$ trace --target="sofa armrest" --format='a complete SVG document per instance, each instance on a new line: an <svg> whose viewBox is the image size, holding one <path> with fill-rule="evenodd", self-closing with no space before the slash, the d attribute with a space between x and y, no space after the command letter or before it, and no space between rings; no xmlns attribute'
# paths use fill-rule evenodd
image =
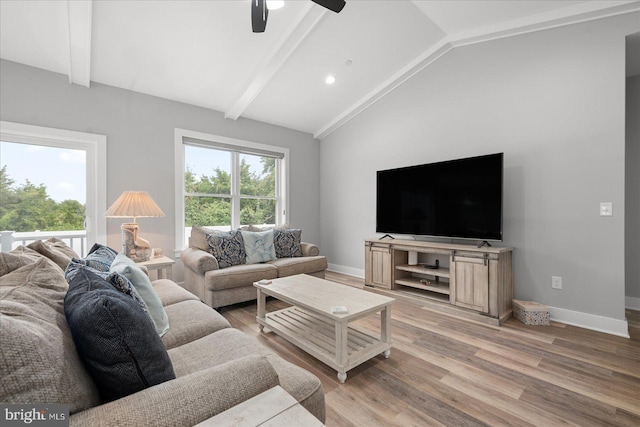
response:
<svg viewBox="0 0 640 427"><path fill-rule="evenodd" d="M278 376L265 356L250 355L157 385L117 400L73 414L70 418L70 426L117 426L124 425L133 426L156 425L191 426L206 420L279 384Z"/></svg>
<svg viewBox="0 0 640 427"><path fill-rule="evenodd" d="M196 248L185 248L180 255L181 260L185 266L195 272L203 275L208 271L219 269L218 261L214 256L207 252Z"/></svg>
<svg viewBox="0 0 640 427"><path fill-rule="evenodd" d="M303 256L318 256L319 254L319 249L317 245L309 243L302 242L301 244L301 248Z"/></svg>

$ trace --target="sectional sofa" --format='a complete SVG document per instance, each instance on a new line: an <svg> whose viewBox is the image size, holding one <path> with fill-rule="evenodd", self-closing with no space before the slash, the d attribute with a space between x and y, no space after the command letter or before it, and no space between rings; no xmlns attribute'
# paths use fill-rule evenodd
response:
<svg viewBox="0 0 640 427"><path fill-rule="evenodd" d="M73 273L70 262L91 264L89 257L73 260L77 255L62 243L54 240L0 254L0 403L43 404L60 403L69 405L70 424L87 426L150 425L188 426L197 424L278 384L323 423L325 418L324 395L320 381L309 372L278 357L252 338L235 329L218 313L206 305L196 296L169 280L158 280L151 284L168 321L168 330L159 335L151 317L136 307L136 302L117 289L99 288L109 281L80 267ZM109 329L105 326L115 319L105 319L98 313L80 323L81 328L98 325L107 339L115 338L115 344L103 356L114 357L125 347L133 349L116 363L118 373L109 372L112 390L107 394L94 360L86 355L96 348L86 348L87 330L77 331L79 305L72 300L91 288L99 289L97 308L115 314L120 303L133 307L139 320L127 324L119 313L115 320L119 327ZM168 357L150 358L145 348L136 350L136 339L146 339ZM164 378L153 378L159 370L158 359L165 363ZM129 394L123 390L130 379L137 390ZM129 372L128 377L114 383L112 375ZM139 327L147 328L142 338L133 337ZM85 283L89 275L95 283Z"/></svg>

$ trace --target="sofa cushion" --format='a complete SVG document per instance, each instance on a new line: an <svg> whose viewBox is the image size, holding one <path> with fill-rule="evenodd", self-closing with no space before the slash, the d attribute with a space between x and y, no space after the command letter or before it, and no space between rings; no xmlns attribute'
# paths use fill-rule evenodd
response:
<svg viewBox="0 0 640 427"><path fill-rule="evenodd" d="M274 244L277 258L302 257L301 240L301 235L302 231L299 229L282 229L276 228L274 231Z"/></svg>
<svg viewBox="0 0 640 427"><path fill-rule="evenodd" d="M114 400L168 380L175 378L171 361L151 319L133 299L119 292L98 275L88 269L82 269L70 279L68 291L64 301L64 310L78 352L84 360L97 385L101 395L106 401Z"/></svg>
<svg viewBox="0 0 640 427"><path fill-rule="evenodd" d="M207 234L208 250L217 260L220 269L236 265L245 264L246 258L246 254L243 240L241 232L237 230L226 232L214 232Z"/></svg>
<svg viewBox="0 0 640 427"><path fill-rule="evenodd" d="M250 285L254 282L264 279L273 279L278 277L277 268L269 263L263 264L248 264L239 266L235 266L223 269L209 271L205 273L205 290L214 291L242 287Z"/></svg>
<svg viewBox="0 0 640 427"><path fill-rule="evenodd" d="M71 248L62 241L54 237L53 237L45 241L40 240L30 243L27 247L32 249L53 261L64 271L72 258L79 258L78 254Z"/></svg>
<svg viewBox="0 0 640 427"><path fill-rule="evenodd" d="M171 328L162 338L164 345L168 349L183 345L201 338L218 330L231 327L229 323L223 316L200 301L188 300L167 306L166 309L168 315Z"/></svg>
<svg viewBox="0 0 640 427"><path fill-rule="evenodd" d="M182 346L169 350L169 354L173 362L177 378L211 367L216 366L247 355L265 355L277 373L280 384L284 389L318 418L324 420L325 413L324 396L320 380L313 374L275 355L257 341L236 329L224 329ZM215 351L223 347L226 351Z"/></svg>
<svg viewBox="0 0 640 427"><path fill-rule="evenodd" d="M273 230L261 231L262 232L244 231L240 230L244 243L247 264L252 264L264 262L276 259L276 254L274 244L274 234Z"/></svg>
<svg viewBox="0 0 640 427"><path fill-rule="evenodd" d="M315 273L321 271L323 271L328 267L326 257L322 256L308 256L310 257L281 258L268 263L277 267L278 271L278 277L285 277L298 274Z"/></svg>
<svg viewBox="0 0 640 427"><path fill-rule="evenodd" d="M24 246L19 246L10 252L0 252L0 276L2 276L26 265L34 263L44 258L43 256L34 250Z"/></svg>
<svg viewBox="0 0 640 427"><path fill-rule="evenodd" d="M184 301L191 300L201 301L196 295L195 295L168 279L160 279L152 282L152 284L161 301L161 302L164 307Z"/></svg>
<svg viewBox="0 0 640 427"><path fill-rule="evenodd" d="M168 317L163 307L161 300L154 289L148 276L133 260L129 258L123 253L119 253L111 264L110 273L115 272L127 278L133 285L135 289L144 301L158 333L161 337L168 331L170 326Z"/></svg>
<svg viewBox="0 0 640 427"><path fill-rule="evenodd" d="M68 404L70 412L74 413L94 406L100 403L99 393L76 350L64 313L63 302L68 286L61 269L47 258L41 257L38 261L29 263L5 274L0 277L0 377L0 403L52 403ZM19 255L2 253L0 257L5 260L0 263L17 265L16 260L6 262L7 257L15 258Z"/></svg>

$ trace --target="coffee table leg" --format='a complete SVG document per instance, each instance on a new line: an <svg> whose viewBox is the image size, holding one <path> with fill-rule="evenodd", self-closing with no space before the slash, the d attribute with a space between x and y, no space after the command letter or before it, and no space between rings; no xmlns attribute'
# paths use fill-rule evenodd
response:
<svg viewBox="0 0 640 427"><path fill-rule="evenodd" d="M341 368L338 371L337 376L341 384L345 382L347 376L344 370L347 364L347 347L348 323L345 321L337 321L335 325L336 356L336 360Z"/></svg>
<svg viewBox="0 0 640 427"><path fill-rule="evenodd" d="M265 321L265 312L266 298L266 294L263 293L260 288L257 288L257 315L259 326L259 330L262 332L264 328L263 322Z"/></svg>
<svg viewBox="0 0 640 427"><path fill-rule="evenodd" d="M381 341L390 344L391 342L391 307L390 305L386 307L381 311ZM390 349L387 349L383 354L385 358L390 358Z"/></svg>
<svg viewBox="0 0 640 427"><path fill-rule="evenodd" d="M345 372L338 372L337 377L340 383L342 384L346 381L347 375Z"/></svg>

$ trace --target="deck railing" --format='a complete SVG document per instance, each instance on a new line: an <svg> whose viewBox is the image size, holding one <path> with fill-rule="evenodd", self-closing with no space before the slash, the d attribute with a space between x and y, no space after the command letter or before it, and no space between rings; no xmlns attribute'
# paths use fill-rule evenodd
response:
<svg viewBox="0 0 640 427"><path fill-rule="evenodd" d="M8 252L21 245L27 245L32 242L39 240L44 240L55 237L63 241L79 255L83 258L88 250L87 245L87 234L85 230L79 230L75 231L45 231L25 232L1 231L0 247L3 252Z"/></svg>

